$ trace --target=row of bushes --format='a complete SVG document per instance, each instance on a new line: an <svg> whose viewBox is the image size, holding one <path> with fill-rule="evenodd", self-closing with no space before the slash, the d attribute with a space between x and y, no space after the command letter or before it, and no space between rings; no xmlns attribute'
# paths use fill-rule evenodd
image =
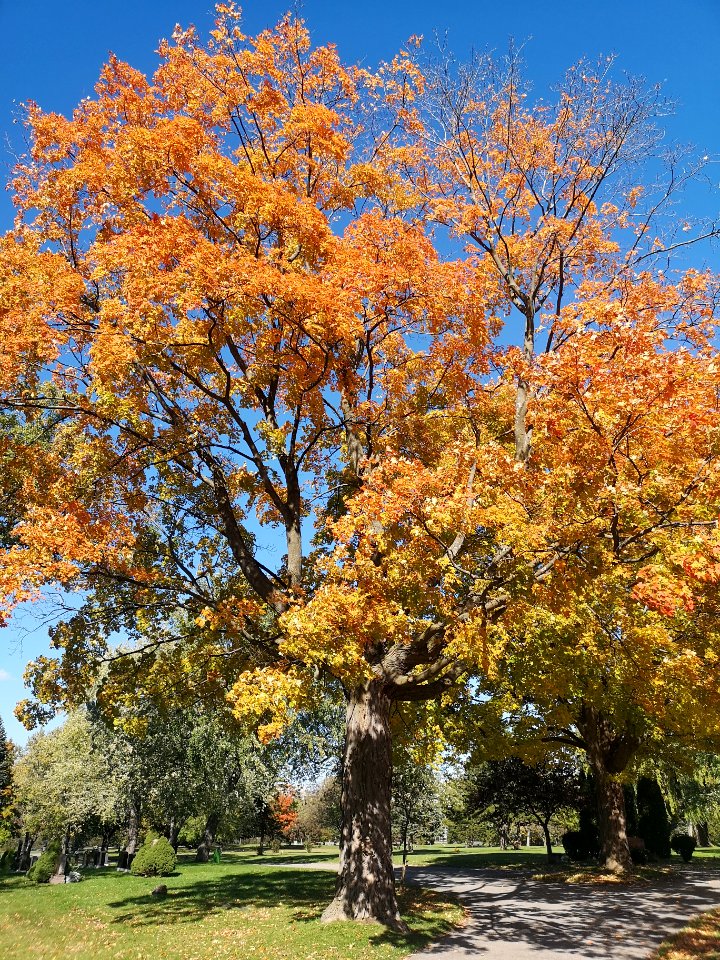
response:
<svg viewBox="0 0 720 960"><path fill-rule="evenodd" d="M164 837L154 837L149 839L140 847L131 864L130 871L133 875L144 876L167 876L173 873L176 865L176 854L168 840ZM56 871L60 854L60 844L54 841L40 856L27 873L27 878L39 884L47 883Z"/></svg>
<svg viewBox="0 0 720 960"><path fill-rule="evenodd" d="M595 859L600 853L597 831L583 830L565 832L562 838L562 844L569 859L573 861L585 861ZM693 853L697 845L695 838L686 834L676 834L670 839L669 848L682 857L685 862L690 862ZM643 840L636 837L630 837L630 851L634 863L641 864L656 856L653 851L647 849Z"/></svg>

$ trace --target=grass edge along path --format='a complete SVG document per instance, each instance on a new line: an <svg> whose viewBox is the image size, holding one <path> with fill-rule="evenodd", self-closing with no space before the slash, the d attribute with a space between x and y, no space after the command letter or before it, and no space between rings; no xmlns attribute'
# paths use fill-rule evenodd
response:
<svg viewBox="0 0 720 960"><path fill-rule="evenodd" d="M174 875L162 880L168 887L167 897L159 899L150 895L157 878L140 878L110 870L86 871L83 883L56 886L32 884L23 877L0 878L0 957L9 960L146 960L256 960L400 960L440 939L464 921L465 911L452 896L409 887L401 892L401 909L412 930L409 935L394 934L375 924L321 924L318 917L332 894L334 877L330 871L305 871L247 862L244 857L230 855L220 864L195 864L183 856Z"/></svg>
<svg viewBox="0 0 720 960"><path fill-rule="evenodd" d="M698 915L687 926L667 939L648 960L720 960L720 909Z"/></svg>

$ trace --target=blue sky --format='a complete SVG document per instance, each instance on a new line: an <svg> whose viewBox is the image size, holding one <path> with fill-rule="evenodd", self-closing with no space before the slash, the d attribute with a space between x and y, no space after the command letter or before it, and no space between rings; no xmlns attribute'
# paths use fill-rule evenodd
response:
<svg viewBox="0 0 720 960"><path fill-rule="evenodd" d="M420 0L367 0L353 3L307 0L300 9L318 43L335 42L345 62L363 61L368 67L391 57L410 35L447 35L450 48L462 59L471 49L505 51L510 37L523 44L526 72L540 97L578 59L616 53L618 69L665 85L666 93L678 103L675 114L666 119L667 139L695 145L700 153L720 158L720 86L717 69L717 51L720 44L720 0L607 0L588 3L577 0L507 0L447 0L443 3ZM147 73L154 69L159 38L170 36L176 23L193 23L204 33L211 25L213 5L209 0L38 0L0 0L0 179L6 180L15 156L23 151L20 103L32 98L47 110L69 113L82 97L91 96L97 76L110 51ZM24 613L21 624L0 630L0 714L10 735L20 743L27 737L12 716L12 707L23 694L21 677L25 662L47 647L47 626L35 626L30 613ZM291 4L286 0L249 0L243 6L245 31L251 33L273 24ZM695 191L685 212L711 215L720 209L720 166L711 165L711 182ZM13 220L9 194L0 194L0 230L7 231Z"/></svg>

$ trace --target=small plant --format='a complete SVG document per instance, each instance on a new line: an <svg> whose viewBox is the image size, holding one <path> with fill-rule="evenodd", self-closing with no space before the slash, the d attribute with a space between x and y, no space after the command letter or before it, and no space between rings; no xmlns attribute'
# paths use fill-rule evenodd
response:
<svg viewBox="0 0 720 960"><path fill-rule="evenodd" d="M273 853L279 853L281 849L281 845L280 840L274 838L271 844L271 849Z"/></svg>
<svg viewBox="0 0 720 960"><path fill-rule="evenodd" d="M30 869L27 874L27 878L38 884L47 883L55 872L60 851L60 845L53 842Z"/></svg>
<svg viewBox="0 0 720 960"><path fill-rule="evenodd" d="M166 876L173 873L176 863L176 854L168 840L162 836L146 842L141 846L132 862L130 871L133 875L148 876Z"/></svg>
<svg viewBox="0 0 720 960"><path fill-rule="evenodd" d="M695 838L686 834L676 834L671 839L670 843L672 850L681 856L684 862L690 862L694 851L698 843Z"/></svg>

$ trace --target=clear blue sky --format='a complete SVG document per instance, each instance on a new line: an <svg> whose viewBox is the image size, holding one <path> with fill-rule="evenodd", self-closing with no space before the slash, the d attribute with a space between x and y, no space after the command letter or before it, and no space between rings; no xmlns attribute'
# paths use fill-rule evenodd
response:
<svg viewBox="0 0 720 960"><path fill-rule="evenodd" d="M510 37L523 44L527 74L540 96L579 58L618 54L618 69L664 84L667 94L677 101L677 112L665 123L669 139L694 144L701 153L720 157L720 84L718 66L720 43L720 0L532 0L450 0L443 3L426 0L368 0L351 3L307 0L300 9L318 43L335 42L345 62L363 61L368 66L391 57L410 35L447 34L450 46L460 59L472 49L505 51ZM170 36L176 23L195 25L204 33L211 24L213 5L209 0L141 0L0 0L0 178L5 181L15 155L23 151L20 104L30 98L49 111L70 112L82 97L91 96L97 76L110 51L147 73L154 69L159 38ZM10 736L21 742L26 736L12 716L13 704L24 694L20 678L26 661L47 647L45 626L24 637L13 626L0 631L0 712ZM249 34L271 25L292 5L288 0L249 0L244 5L244 28ZM713 214L720 208L720 166L710 168L714 182L694 193L690 212ZM0 231L8 229L13 218L9 195L0 195Z"/></svg>

